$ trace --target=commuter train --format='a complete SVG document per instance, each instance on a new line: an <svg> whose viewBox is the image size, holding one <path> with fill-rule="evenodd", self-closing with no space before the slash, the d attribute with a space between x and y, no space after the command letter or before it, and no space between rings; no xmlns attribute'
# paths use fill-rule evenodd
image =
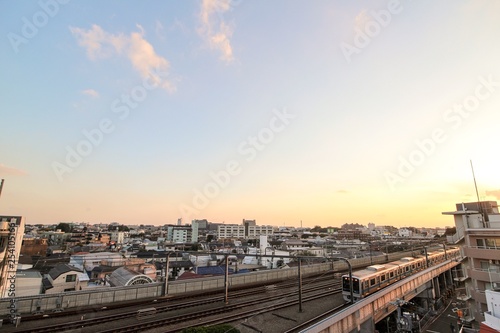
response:
<svg viewBox="0 0 500 333"><path fill-rule="evenodd" d="M460 250L457 248L449 248L445 250L440 250L427 253L427 259L425 255L416 257L404 257L399 260L379 265L372 265L360 270L352 272L353 297L355 301L374 293L379 290L391 284L426 268L442 262L448 259L458 258L460 255ZM344 300L350 301L351 296L349 274L342 275L342 291Z"/></svg>

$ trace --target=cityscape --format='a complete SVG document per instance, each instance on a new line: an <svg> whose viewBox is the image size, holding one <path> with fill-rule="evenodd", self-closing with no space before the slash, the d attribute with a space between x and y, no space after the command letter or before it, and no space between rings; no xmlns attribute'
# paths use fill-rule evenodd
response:
<svg viewBox="0 0 500 333"><path fill-rule="evenodd" d="M432 1L376 0L371 2L200 0L147 1L9 0L0 2L0 60L3 64L0 84L0 329L6 332L285 333L299 332L386 333L500 333L500 198L499 159L495 157L500 117L500 32L500 3L461 0L446 4Z"/></svg>
<svg viewBox="0 0 500 333"><path fill-rule="evenodd" d="M74 302L83 294L86 301L79 306L108 308L113 305L102 299L92 299L91 295L112 292L115 300L117 291L126 290L136 295L127 301L171 296L194 293L200 285L193 287L192 283L213 279L236 279L239 275L246 279L271 272L301 272L300 267L332 270L342 274L342 269L335 270L334 262L348 263L348 275L343 275L343 299L354 304L370 299L359 290L360 283L349 286L345 279L361 280L365 270L370 274L393 266L402 267L408 261L408 277L426 268L417 262L433 260L427 267L448 265L440 276L432 280L433 297L429 297L428 287L409 302L395 303L398 309L410 304L403 314L397 311L397 332L418 332L441 320L435 318L440 308L457 303L461 307L455 307L458 328L463 332L493 332L498 322L494 307L500 296L500 263L498 256L500 237L500 215L496 200L466 203L457 203L454 210L441 213L452 218L455 226L446 228L422 228L348 224L337 227L296 228L259 225L256 220L243 219L239 224L213 223L205 219L182 223L182 218L175 224L161 226L147 225L124 225L117 222L98 224L63 222L53 225L27 225L23 216L0 216L0 247L2 251L1 302L8 304L1 314L19 328L22 316L33 317L54 312L64 314L70 311ZM140 294L137 288L147 286L153 289L153 296ZM377 323L372 321L367 327L382 332ZM218 288L214 285L200 288L204 292ZM378 292L383 284L374 280ZM55 297L58 301L52 304L48 300ZM274 281L267 275L262 276L267 281ZM226 305L229 294L226 286ZM387 317L387 328L392 317ZM367 269L352 270L359 266ZM62 297L68 297L65 305ZM243 285L254 285L248 281Z"/></svg>

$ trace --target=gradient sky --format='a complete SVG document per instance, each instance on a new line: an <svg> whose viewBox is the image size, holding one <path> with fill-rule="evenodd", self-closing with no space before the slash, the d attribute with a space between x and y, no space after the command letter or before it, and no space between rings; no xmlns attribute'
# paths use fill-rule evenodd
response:
<svg viewBox="0 0 500 333"><path fill-rule="evenodd" d="M454 221L440 212L453 210L456 202L477 200L469 160L473 161L481 200L500 200L499 156L500 85L500 3L496 1L214 1L0 1L0 128L0 177L6 180L0 203L0 214L24 215L27 223L90 222L158 225L205 218L212 222L240 223L242 219L256 219L258 224L298 226L339 226L346 223L425 227L452 226Z"/></svg>

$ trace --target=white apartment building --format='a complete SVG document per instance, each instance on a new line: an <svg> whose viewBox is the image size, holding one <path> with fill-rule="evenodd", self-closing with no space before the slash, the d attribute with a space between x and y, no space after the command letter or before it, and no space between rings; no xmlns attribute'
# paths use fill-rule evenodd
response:
<svg viewBox="0 0 500 333"><path fill-rule="evenodd" d="M244 225L229 224L225 225L219 225L217 233L219 238L249 238L253 239L258 238L262 235L272 235L274 230L272 226Z"/></svg>
<svg viewBox="0 0 500 333"><path fill-rule="evenodd" d="M17 291L15 287L16 273L25 227L25 223L23 217L19 216L0 216L0 298L15 297Z"/></svg>
<svg viewBox="0 0 500 333"><path fill-rule="evenodd" d="M456 204L456 211L442 213L446 215L453 215L456 228L456 235L446 237L448 242L460 246L464 260L453 271L453 277L456 284L457 299L465 304L465 316L467 321L475 320L480 322L485 320L484 314L488 311L488 302L484 291L500 289L500 217L497 202L493 201L482 201Z"/></svg>
<svg viewBox="0 0 500 333"><path fill-rule="evenodd" d="M177 226L168 226L167 229L167 238L166 236L167 241L178 243L187 243L192 242L192 231L191 226L179 226L175 225Z"/></svg>
<svg viewBox="0 0 500 333"><path fill-rule="evenodd" d="M123 244L126 236L125 232L116 231L112 231L110 234L110 240L116 243L117 244Z"/></svg>

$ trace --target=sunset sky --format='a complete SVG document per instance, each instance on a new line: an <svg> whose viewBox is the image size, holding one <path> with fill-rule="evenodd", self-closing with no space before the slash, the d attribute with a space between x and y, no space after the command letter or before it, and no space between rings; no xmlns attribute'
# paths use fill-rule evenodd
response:
<svg viewBox="0 0 500 333"><path fill-rule="evenodd" d="M425 227L452 226L453 219L440 213L453 210L456 202L477 201L470 163L472 159L481 200L500 200L500 158L498 154L500 131L500 1L239 1L92 1L42 0L38 1L0 1L0 127L0 178L6 179L0 202L0 215L23 215L29 224L68 222L151 224L159 225L205 218L212 222L241 223L242 219L256 219L259 225L316 226L339 226L346 223Z"/></svg>

